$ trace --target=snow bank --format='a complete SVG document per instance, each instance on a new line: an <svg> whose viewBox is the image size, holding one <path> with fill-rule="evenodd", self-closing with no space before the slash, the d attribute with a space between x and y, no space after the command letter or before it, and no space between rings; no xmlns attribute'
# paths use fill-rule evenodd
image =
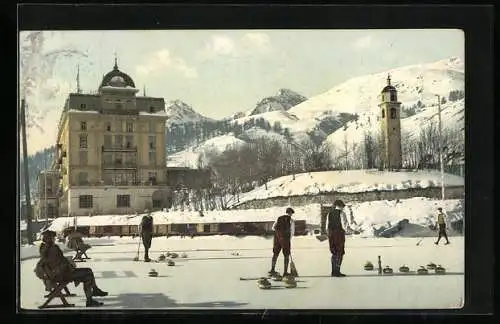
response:
<svg viewBox="0 0 500 324"><path fill-rule="evenodd" d="M413 188L441 187L441 174L437 171L405 171L397 172L381 171L359 170L350 170L348 171L331 171L296 174L294 181L292 175L278 178L267 183L267 191L264 185L249 192L240 195L240 203L247 201L265 199L276 197L296 196L331 192L354 193L373 191L377 190L382 191L403 190ZM464 178L462 177L450 174L445 174L444 182L446 186L464 186Z"/></svg>

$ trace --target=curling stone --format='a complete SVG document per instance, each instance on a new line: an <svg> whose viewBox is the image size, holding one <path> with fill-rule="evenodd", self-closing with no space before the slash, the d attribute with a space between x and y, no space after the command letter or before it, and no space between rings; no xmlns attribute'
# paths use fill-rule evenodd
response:
<svg viewBox="0 0 500 324"><path fill-rule="evenodd" d="M297 283L294 277L290 275L288 276L286 276L283 281L284 281L286 289L287 288L293 288L297 287Z"/></svg>
<svg viewBox="0 0 500 324"><path fill-rule="evenodd" d="M399 272L404 273L408 273L409 271L409 267L405 265L404 265L399 268Z"/></svg>
<svg viewBox="0 0 500 324"><path fill-rule="evenodd" d="M440 265L438 265L435 269L435 273L438 274L445 274L446 272L445 268Z"/></svg>
<svg viewBox="0 0 500 324"><path fill-rule="evenodd" d="M172 253L171 252L167 252L166 255L166 257L170 257Z"/></svg>
<svg viewBox="0 0 500 324"><path fill-rule="evenodd" d="M280 275L279 273L274 275L271 277L272 280L277 281L282 281L283 279L282 275Z"/></svg>
<svg viewBox="0 0 500 324"><path fill-rule="evenodd" d="M367 261L364 266L364 270L370 271L374 269L374 268L373 264L369 261Z"/></svg>
<svg viewBox="0 0 500 324"><path fill-rule="evenodd" d="M258 287L262 289L269 289L271 286L271 284L267 278L260 278L258 281Z"/></svg>
<svg viewBox="0 0 500 324"><path fill-rule="evenodd" d="M173 260L169 259L167 261L167 265L170 266L175 266L175 262Z"/></svg>
<svg viewBox="0 0 500 324"><path fill-rule="evenodd" d="M417 274L423 275L427 275L428 274L428 270L424 267L422 266L417 270Z"/></svg>
<svg viewBox="0 0 500 324"><path fill-rule="evenodd" d="M436 268L436 264L435 264L431 262L425 266L428 268L426 269L433 270Z"/></svg>
<svg viewBox="0 0 500 324"><path fill-rule="evenodd" d="M383 270L383 274L393 274L393 269L388 266L386 266Z"/></svg>
<svg viewBox="0 0 500 324"><path fill-rule="evenodd" d="M158 272L156 270L152 269L151 269L148 274L150 277L156 277L158 276Z"/></svg>
<svg viewBox="0 0 500 324"><path fill-rule="evenodd" d="M159 262L164 261L165 261L166 257L164 254L162 254L158 257L158 261L161 261Z"/></svg>
<svg viewBox="0 0 500 324"><path fill-rule="evenodd" d="M180 257L183 258L187 258L187 254L184 252L183 252Z"/></svg>
<svg viewBox="0 0 500 324"><path fill-rule="evenodd" d="M177 258L179 255L176 253L171 253L170 257L173 258Z"/></svg>

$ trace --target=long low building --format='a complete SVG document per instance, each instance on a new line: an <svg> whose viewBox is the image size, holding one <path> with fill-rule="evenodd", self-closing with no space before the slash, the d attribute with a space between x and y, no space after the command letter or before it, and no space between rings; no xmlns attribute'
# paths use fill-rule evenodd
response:
<svg viewBox="0 0 500 324"><path fill-rule="evenodd" d="M272 225L279 215L271 211L256 212L251 210L241 210L237 211L207 211L203 213L194 211L190 212L152 212L155 236L191 234L195 235L212 235L216 234L237 235L263 235L272 233ZM137 215L110 215L67 217L56 218L50 225L50 229L56 231L60 236L64 236L67 231L76 228L81 232L89 237L110 236L132 236L138 234L140 222L144 214ZM306 235L306 220L300 217L295 220L295 235Z"/></svg>

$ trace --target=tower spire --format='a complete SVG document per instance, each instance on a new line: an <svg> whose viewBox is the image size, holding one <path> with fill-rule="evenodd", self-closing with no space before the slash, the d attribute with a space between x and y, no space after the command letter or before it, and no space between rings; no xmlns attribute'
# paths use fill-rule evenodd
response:
<svg viewBox="0 0 500 324"><path fill-rule="evenodd" d="M80 74L79 63L77 66L77 67L76 86L77 84L77 93L81 93L80 82Z"/></svg>
<svg viewBox="0 0 500 324"><path fill-rule="evenodd" d="M114 65L114 69L117 70L118 70L117 59L117 54L115 50Z"/></svg>
<svg viewBox="0 0 500 324"><path fill-rule="evenodd" d="M388 74L387 77L387 85L391 85L391 81L390 74Z"/></svg>
<svg viewBox="0 0 500 324"><path fill-rule="evenodd" d="M146 94L146 88L144 84L143 89L143 95L145 98Z"/></svg>

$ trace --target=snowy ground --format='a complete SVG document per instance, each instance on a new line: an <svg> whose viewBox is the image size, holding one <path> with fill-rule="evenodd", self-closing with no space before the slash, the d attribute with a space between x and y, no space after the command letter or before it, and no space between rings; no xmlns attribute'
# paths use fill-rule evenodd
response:
<svg viewBox="0 0 500 324"><path fill-rule="evenodd" d="M96 276L98 285L111 294L101 299L106 309L154 308L251 309L392 309L461 308L464 300L464 250L463 237L452 237L450 246L435 246L432 238L425 238L418 247L416 238L393 238L389 239L349 237L346 243L346 252L343 270L349 277L343 278L327 277L330 271L328 246L326 242L321 243L311 236L293 238L293 257L299 272L298 287L292 290L283 288L260 290L255 280L241 281L240 277L258 277L269 271L272 240L258 237L239 238L219 236L181 239L177 238L154 238L151 256L155 259L162 253L169 251L186 252L189 256L185 259L176 259L175 267L169 267L164 263L133 262L137 249L137 241L131 238L87 239L94 246L88 253L93 258L85 263L79 263L78 267L92 267ZM36 309L43 302L44 289L42 283L33 273L37 258L21 260L20 307L27 309ZM396 271L404 263L413 270L430 262L443 265L450 274L445 276L425 276L415 275L387 277L363 270L363 264L368 260L377 263L377 255L381 255L383 266L390 265ZM85 301L81 285L76 288L71 283L68 288L78 296L68 298L80 309L84 307ZM151 267L160 273L156 278L146 276ZM283 256L279 257L277 270L282 271ZM238 252L240 256L233 256L232 252Z"/></svg>

